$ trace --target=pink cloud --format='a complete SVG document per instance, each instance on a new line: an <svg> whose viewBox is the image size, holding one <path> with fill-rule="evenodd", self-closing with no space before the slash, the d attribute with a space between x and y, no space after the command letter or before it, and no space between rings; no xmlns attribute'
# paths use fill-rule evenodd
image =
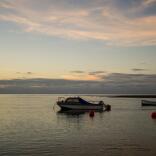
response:
<svg viewBox="0 0 156 156"><path fill-rule="evenodd" d="M0 4L0 8L7 9L8 13L0 13L0 21L14 22L20 26L25 32L32 33L37 33L43 35L54 36L73 39L85 40L89 40L91 39L104 41L106 45L127 46L133 46L142 45L140 46L149 45L156 45L156 16L152 16L133 18L128 18L119 12L115 10L109 6L103 6L92 8L85 8L71 9L69 10L60 8L53 6L49 7L46 11L41 11L36 9L32 9L31 5L31 1L27 0L28 1L22 0L23 1L14 0L7 3L2 1ZM156 1L154 0L148 0L144 1L144 5L150 4ZM15 12L9 12L9 9ZM97 15L94 13L98 11Z"/></svg>

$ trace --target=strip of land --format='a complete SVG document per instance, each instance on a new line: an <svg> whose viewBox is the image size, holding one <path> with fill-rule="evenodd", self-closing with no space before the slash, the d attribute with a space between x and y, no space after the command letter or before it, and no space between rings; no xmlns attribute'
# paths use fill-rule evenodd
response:
<svg viewBox="0 0 156 156"><path fill-rule="evenodd" d="M111 95L108 97L121 98L156 98L156 95L112 95L111 97Z"/></svg>

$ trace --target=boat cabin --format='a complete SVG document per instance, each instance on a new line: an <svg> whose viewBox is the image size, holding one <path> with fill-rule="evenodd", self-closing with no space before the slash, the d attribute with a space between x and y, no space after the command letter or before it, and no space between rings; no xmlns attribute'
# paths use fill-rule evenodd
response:
<svg viewBox="0 0 156 156"><path fill-rule="evenodd" d="M82 103L80 104L85 103L86 103L88 102L84 100L79 97L70 97L66 99L65 102L66 103Z"/></svg>
<svg viewBox="0 0 156 156"><path fill-rule="evenodd" d="M104 104L103 101L87 101L79 97L69 97L65 99L64 97L59 97L58 102L58 103L69 104L78 104L89 105L87 104L91 105L95 104L99 104L103 105Z"/></svg>

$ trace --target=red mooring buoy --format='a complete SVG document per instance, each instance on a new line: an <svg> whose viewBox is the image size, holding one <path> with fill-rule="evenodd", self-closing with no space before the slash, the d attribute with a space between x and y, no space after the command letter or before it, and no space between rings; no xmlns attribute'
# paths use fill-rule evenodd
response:
<svg viewBox="0 0 156 156"><path fill-rule="evenodd" d="M94 117L94 111L90 111L89 115L90 117Z"/></svg>
<svg viewBox="0 0 156 156"><path fill-rule="evenodd" d="M151 117L152 119L156 119L156 112L152 112Z"/></svg>

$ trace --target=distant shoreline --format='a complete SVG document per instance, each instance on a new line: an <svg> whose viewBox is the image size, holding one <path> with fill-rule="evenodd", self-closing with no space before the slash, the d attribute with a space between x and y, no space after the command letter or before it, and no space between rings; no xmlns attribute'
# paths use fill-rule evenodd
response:
<svg viewBox="0 0 156 156"><path fill-rule="evenodd" d="M111 96L111 95L107 97L118 98L156 98L156 95L113 95Z"/></svg>

